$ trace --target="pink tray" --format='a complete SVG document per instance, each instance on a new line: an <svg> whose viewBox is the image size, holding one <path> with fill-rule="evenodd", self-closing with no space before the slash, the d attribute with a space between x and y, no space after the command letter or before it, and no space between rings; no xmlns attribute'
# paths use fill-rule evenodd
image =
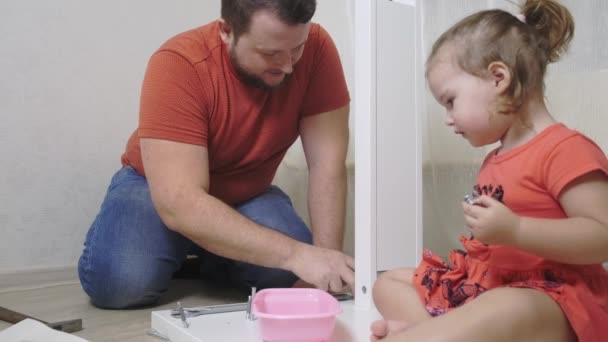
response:
<svg viewBox="0 0 608 342"><path fill-rule="evenodd" d="M341 312L341 308L337 300L331 295L318 289L302 288L279 288L261 290L256 294L252 303L252 311L259 321L261 334L264 341L273 342L318 342L327 341L332 335L335 325L336 316Z"/></svg>

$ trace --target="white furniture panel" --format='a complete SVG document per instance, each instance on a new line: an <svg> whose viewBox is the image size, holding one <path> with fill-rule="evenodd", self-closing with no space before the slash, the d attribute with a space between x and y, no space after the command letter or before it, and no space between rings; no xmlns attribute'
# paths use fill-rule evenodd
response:
<svg viewBox="0 0 608 342"><path fill-rule="evenodd" d="M373 307L371 292L378 271L416 265L421 254L422 244L422 199L420 129L416 99L416 90L420 88L421 72L420 62L416 58L421 41L417 37L421 3L416 6L416 1L355 0L355 95L354 99L356 163L355 182L356 193L355 200L355 295L357 307L363 309Z"/></svg>
<svg viewBox="0 0 608 342"><path fill-rule="evenodd" d="M204 342L227 341L252 342L261 342L258 320L250 321L246 319L244 311L213 314L188 318L189 328L184 328L181 321L171 316L171 310L152 311L151 318L151 327L164 336L169 338L173 342ZM361 310L355 307L353 300L340 302L343 311L336 317L336 324L333 335L328 342L369 342L370 332L369 328L372 322L381 318L377 310Z"/></svg>
<svg viewBox="0 0 608 342"><path fill-rule="evenodd" d="M376 117L377 227L377 270L381 271L405 266L410 267L416 266L421 252L421 194L420 138L416 98L417 81L416 40L416 5L386 0L379 0L377 4L377 58Z"/></svg>

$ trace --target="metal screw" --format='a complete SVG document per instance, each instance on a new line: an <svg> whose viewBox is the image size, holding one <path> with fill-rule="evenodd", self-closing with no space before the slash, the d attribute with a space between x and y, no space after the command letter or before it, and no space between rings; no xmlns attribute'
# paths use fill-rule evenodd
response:
<svg viewBox="0 0 608 342"><path fill-rule="evenodd" d="M189 327L189 325L186 318L185 312L181 304L182 303L178 301L177 304L177 309L180 315L181 320L185 329Z"/></svg>
<svg viewBox="0 0 608 342"><path fill-rule="evenodd" d="M156 337L164 341L168 341L170 342L170 340L168 337L161 334L157 331L154 329L146 329L145 332L148 335Z"/></svg>
<svg viewBox="0 0 608 342"><path fill-rule="evenodd" d="M251 321L255 320L255 316L252 312L252 306L253 300L256 294L256 290L257 291L256 287L252 287L251 290L251 295L248 296L247 307L246 312L246 316L247 320Z"/></svg>

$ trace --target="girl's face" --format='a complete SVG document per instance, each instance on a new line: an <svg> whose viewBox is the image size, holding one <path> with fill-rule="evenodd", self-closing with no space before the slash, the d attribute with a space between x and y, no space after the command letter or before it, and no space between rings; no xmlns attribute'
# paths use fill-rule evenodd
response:
<svg viewBox="0 0 608 342"><path fill-rule="evenodd" d="M500 80L497 81L494 77L482 78L472 75L462 70L448 57L432 63L427 75L431 91L436 100L447 110L446 125L453 128L455 134L463 136L473 146L478 147L494 143L502 139L510 127L514 116L497 113L497 100L503 88L499 86Z"/></svg>

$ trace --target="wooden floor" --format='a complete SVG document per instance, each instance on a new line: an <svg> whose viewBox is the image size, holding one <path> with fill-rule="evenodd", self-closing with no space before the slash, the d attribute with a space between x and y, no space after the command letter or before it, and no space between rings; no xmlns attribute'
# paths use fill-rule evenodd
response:
<svg viewBox="0 0 608 342"><path fill-rule="evenodd" d="M157 306L148 308L133 310L101 310L91 305L79 283L55 286L38 289L33 289L0 293L0 306L16 311L50 322L81 318L83 322L83 330L74 334L92 342L114 341L133 342L157 342L161 340L146 335L144 330L150 327L150 316L152 311L174 308L177 301L181 301L184 306L197 306L241 302L246 301L246 296L231 290L224 290L210 287L199 280L187 279L175 279L171 285L169 292L164 295ZM0 331L8 328L11 324L0 321Z"/></svg>

